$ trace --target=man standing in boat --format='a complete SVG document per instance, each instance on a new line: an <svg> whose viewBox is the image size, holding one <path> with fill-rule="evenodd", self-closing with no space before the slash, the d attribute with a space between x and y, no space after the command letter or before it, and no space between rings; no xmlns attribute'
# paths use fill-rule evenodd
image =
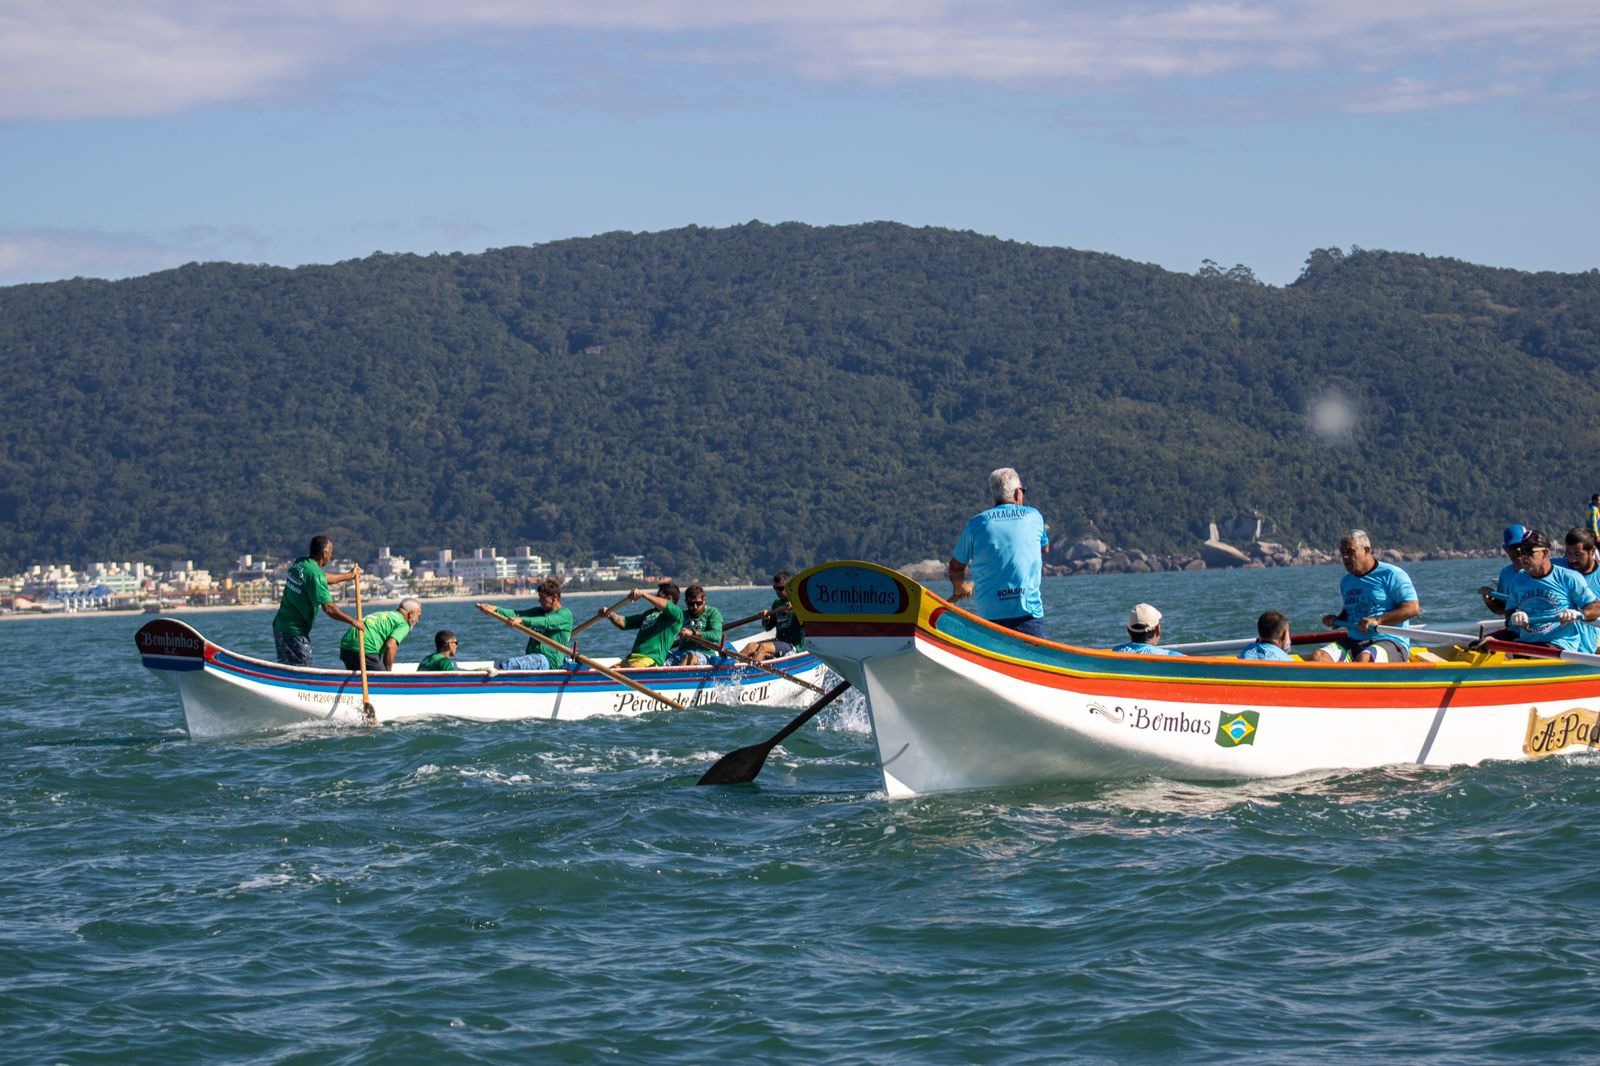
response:
<svg viewBox="0 0 1600 1066"><path fill-rule="evenodd" d="M408 597L400 602L397 609L373 612L364 618L364 628L347 630L340 642L340 657L346 668L353 671L361 670L361 654L365 655L368 672L387 672L392 670L401 643L420 619L422 608L418 599Z"/></svg>
<svg viewBox="0 0 1600 1066"><path fill-rule="evenodd" d="M1508 583L1506 621L1516 640L1525 643L1552 645L1576 652L1591 653L1596 650L1597 632L1592 623L1600 619L1600 600L1583 577L1576 570L1553 566L1550 556L1550 543L1547 535L1532 529L1519 550L1524 557L1523 567Z"/></svg>
<svg viewBox="0 0 1600 1066"><path fill-rule="evenodd" d="M677 603L681 592L674 581L661 582L655 595L640 589L630 589L629 602L643 599L651 605L651 610L623 618L608 606L599 611L619 629L635 629L639 631L630 652L619 665L626 668L659 666L664 664L682 626L684 618L682 609Z"/></svg>
<svg viewBox="0 0 1600 1066"><path fill-rule="evenodd" d="M1378 561L1373 553L1368 532L1358 529L1347 532L1339 541L1339 555L1348 573L1339 581L1343 607L1339 613L1325 615L1322 620L1325 627L1342 627L1346 632L1334 642L1318 648L1312 657L1316 661L1394 662L1403 663L1409 661L1410 645L1405 637L1379 633L1378 626L1407 627L1410 619L1420 615L1420 606L1413 583L1405 571L1391 564Z"/></svg>
<svg viewBox="0 0 1600 1066"><path fill-rule="evenodd" d="M989 475L989 490L993 506L969 519L960 535L946 570L952 587L951 601L971 600L970 610L989 621L1033 636L1044 637L1043 608L1041 590L1043 554L1049 550L1048 529L1040 512L1024 503L1026 491L1015 468L999 468Z"/></svg>
<svg viewBox="0 0 1600 1066"><path fill-rule="evenodd" d="M562 645L571 645L573 617L570 609L562 605L562 584L554 575L541 579L535 588L539 606L516 610L494 606L494 611L502 617L516 620ZM509 658L495 663L496 670L528 670L561 669L565 663L565 654L530 636L523 655Z"/></svg>
<svg viewBox="0 0 1600 1066"><path fill-rule="evenodd" d="M358 564L345 573L328 574L324 571L333 556L333 542L324 534L311 538L307 555L290 564L279 608L272 621L278 663L308 667L314 665L312 646L309 635L319 611L360 631L362 624L333 604L329 586L352 580L362 572Z"/></svg>

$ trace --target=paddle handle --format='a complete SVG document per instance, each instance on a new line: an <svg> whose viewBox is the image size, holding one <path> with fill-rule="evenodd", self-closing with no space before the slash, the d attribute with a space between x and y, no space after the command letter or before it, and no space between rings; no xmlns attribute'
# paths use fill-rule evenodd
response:
<svg viewBox="0 0 1600 1066"><path fill-rule="evenodd" d="M762 611L730 623L726 623L724 626L725 633L733 629L739 628L761 619L768 612Z"/></svg>
<svg viewBox="0 0 1600 1066"><path fill-rule="evenodd" d="M631 595L623 597L572 630L572 638L576 636L605 616L605 612L613 611L630 602Z"/></svg>
<svg viewBox="0 0 1600 1066"><path fill-rule="evenodd" d="M1291 645L1296 646L1311 644L1319 644L1331 642L1347 635L1344 629L1300 634L1291 634L1290 639Z"/></svg>
<svg viewBox="0 0 1600 1066"><path fill-rule="evenodd" d="M363 714L367 724L376 724L375 710L370 703L368 673L366 660L364 631L358 631L357 649L360 668ZM360 574L358 572L354 579L354 591L357 624L364 624L363 617Z"/></svg>
<svg viewBox="0 0 1600 1066"><path fill-rule="evenodd" d="M823 688L785 671L756 660L734 648L716 644L692 633L680 632L680 639L686 639L707 649L730 656L756 669L772 674L818 693L826 692Z"/></svg>
<svg viewBox="0 0 1600 1066"><path fill-rule="evenodd" d="M579 653L575 650L535 630L518 620L500 615L491 605L479 604L478 608L511 627L614 680L651 698L679 710L687 709L684 705L661 694Z"/></svg>
<svg viewBox="0 0 1600 1066"><path fill-rule="evenodd" d="M850 688L849 681L842 681L822 696L769 740L766 745L769 750L779 744Z"/></svg>

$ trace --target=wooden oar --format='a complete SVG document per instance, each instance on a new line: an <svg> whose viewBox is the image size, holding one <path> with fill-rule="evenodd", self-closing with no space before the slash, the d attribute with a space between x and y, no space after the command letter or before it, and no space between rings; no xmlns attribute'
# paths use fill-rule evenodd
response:
<svg viewBox="0 0 1600 1066"><path fill-rule="evenodd" d="M542 643L626 686L664 704L680 710L687 709L684 705L656 692L626 676L542 634L516 619L509 619L499 614L492 606L481 604L477 607L505 624L522 632Z"/></svg>
<svg viewBox="0 0 1600 1066"><path fill-rule="evenodd" d="M1226 640L1183 644L1161 645L1170 650L1180 651L1188 655L1204 655L1214 653L1240 650L1257 642L1256 638L1237 638ZM1327 643L1344 634L1342 630L1289 635L1292 646Z"/></svg>
<svg viewBox="0 0 1600 1066"><path fill-rule="evenodd" d="M571 637L573 638L606 615L606 612L613 611L630 602L631 596L625 596L588 620L577 626L572 630Z"/></svg>
<svg viewBox="0 0 1600 1066"><path fill-rule="evenodd" d="M769 754L775 747L846 691L850 686L849 682L841 681L767 741L738 749L720 758L698 781L697 785L719 785L751 782L759 774Z"/></svg>
<svg viewBox="0 0 1600 1066"><path fill-rule="evenodd" d="M358 656L360 664L360 672L362 695L362 707L364 723L370 726L377 725L375 709L369 700L369 689L365 647L365 631L358 631ZM360 574L358 572L354 579L354 586L356 617L357 622L364 625L362 607Z"/></svg>
<svg viewBox="0 0 1600 1066"><path fill-rule="evenodd" d="M767 611L763 611L724 625L724 633L742 627L756 621L760 621Z"/></svg>
<svg viewBox="0 0 1600 1066"><path fill-rule="evenodd" d="M825 689L785 671L756 660L731 647L716 644L697 635L681 631L678 639L686 639L711 651L730 656L756 669L772 674L818 693L825 693Z"/></svg>
<svg viewBox="0 0 1600 1066"><path fill-rule="evenodd" d="M1418 627L1400 627L1380 625L1375 628L1381 634L1407 637L1411 642L1425 647L1432 646L1441 646L1464 645L1477 642L1485 636L1485 629L1496 630L1503 628L1504 622L1497 620L1475 623L1480 629L1476 633L1435 630Z"/></svg>
<svg viewBox="0 0 1600 1066"><path fill-rule="evenodd" d="M1535 644L1490 638L1484 642L1485 650L1542 658L1558 658L1562 661L1600 667L1600 655L1577 652L1547 644Z"/></svg>

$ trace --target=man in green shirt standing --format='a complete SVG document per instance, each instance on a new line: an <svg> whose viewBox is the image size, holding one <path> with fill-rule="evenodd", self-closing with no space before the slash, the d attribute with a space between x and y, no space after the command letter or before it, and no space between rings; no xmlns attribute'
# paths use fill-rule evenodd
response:
<svg viewBox="0 0 1600 1066"><path fill-rule="evenodd" d="M340 642L340 657L347 669L358 672L361 668L361 652L365 654L367 671L386 672L392 670L399 646L420 619L422 606L417 599L408 597L400 602L397 610L373 612L364 618L364 629L348 629ZM361 649L358 653L358 639Z"/></svg>
<svg viewBox="0 0 1600 1066"><path fill-rule="evenodd" d="M720 609L707 605L705 591L701 585L693 585L684 590L684 617L679 637L668 657L668 665L699 665L709 661L708 650L702 645L686 637L692 635L717 646L722 643L724 621Z"/></svg>
<svg viewBox="0 0 1600 1066"><path fill-rule="evenodd" d="M495 612L502 617L516 620L546 637L561 644L570 646L573 627L573 617L570 610L562 605L562 587L559 578L552 576L541 579L535 589L540 605L517 611L503 607L494 607ZM566 660L562 653L530 637L523 655L505 659L494 664L497 670L530 670L561 669Z"/></svg>
<svg viewBox="0 0 1600 1066"><path fill-rule="evenodd" d="M279 608L272 621L278 663L287 665L314 666L313 652L309 635L319 609L331 617L359 630L361 626L356 620L333 604L329 586L351 580L361 573L359 565L344 573L327 574L324 569L333 557L333 542L326 535L316 535L310 542L308 554L290 565Z"/></svg>
<svg viewBox="0 0 1600 1066"><path fill-rule="evenodd" d="M452 630L445 629L437 632L435 638L435 651L418 664L418 672L433 672L456 671L457 667L454 660L458 649L458 639Z"/></svg>
<svg viewBox="0 0 1600 1066"><path fill-rule="evenodd" d="M628 656L623 659L620 665L625 668L658 666L664 663L684 621L683 609L678 605L680 591L675 582L665 581L660 584L655 595L639 589L630 590L628 601L645 600L654 609L623 618L608 606L598 613L608 618L618 629L638 629L639 633Z"/></svg>

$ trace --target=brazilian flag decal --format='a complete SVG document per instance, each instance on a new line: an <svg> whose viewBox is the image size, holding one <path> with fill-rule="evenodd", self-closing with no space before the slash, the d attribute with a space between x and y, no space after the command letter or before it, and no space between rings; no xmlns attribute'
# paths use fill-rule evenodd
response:
<svg viewBox="0 0 1600 1066"><path fill-rule="evenodd" d="M1249 711L1232 712L1224 712L1220 715L1216 737L1216 742L1220 747L1229 748L1253 744L1258 730L1259 712Z"/></svg>

